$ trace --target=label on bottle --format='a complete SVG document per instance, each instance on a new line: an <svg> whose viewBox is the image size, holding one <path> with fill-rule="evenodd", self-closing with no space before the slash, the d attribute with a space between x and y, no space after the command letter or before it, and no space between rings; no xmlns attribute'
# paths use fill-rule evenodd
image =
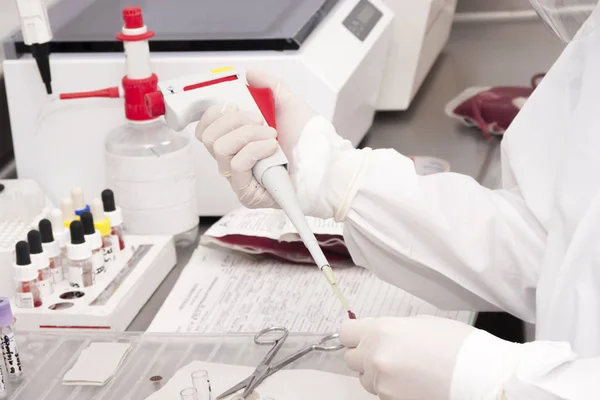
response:
<svg viewBox="0 0 600 400"><path fill-rule="evenodd" d="M43 279L45 280L38 281L38 287L40 291L41 297L45 297L52 294L54 291L53 281L53 277L49 277L48 279Z"/></svg>
<svg viewBox="0 0 600 400"><path fill-rule="evenodd" d="M64 277L62 267L58 267L51 270L52 271L54 283L59 283L63 281Z"/></svg>
<svg viewBox="0 0 600 400"><path fill-rule="evenodd" d="M71 287L76 288L83 288L84 286L83 275L83 270L81 267L75 266L70 266L69 269L69 282Z"/></svg>
<svg viewBox="0 0 600 400"><path fill-rule="evenodd" d="M93 270L96 275L100 275L104 273L106 271L104 263L104 257L102 249L98 249L97 251L94 251L91 260L92 260L92 264Z"/></svg>
<svg viewBox="0 0 600 400"><path fill-rule="evenodd" d="M4 335L0 338L0 344L7 372L8 372L9 376L17 377L21 375L22 369L20 358L16 342L14 332L9 333Z"/></svg>
<svg viewBox="0 0 600 400"><path fill-rule="evenodd" d="M112 247L113 254L115 254L115 256L121 251L120 247L119 236L117 235L111 235L110 238L111 239Z"/></svg>
<svg viewBox="0 0 600 400"><path fill-rule="evenodd" d="M17 292L16 297L16 301L17 307L22 308L34 308L34 297L32 293L28 292Z"/></svg>
<svg viewBox="0 0 600 400"><path fill-rule="evenodd" d="M50 268L52 273L53 281L56 285L64 280L64 275L62 267L62 259L59 255L58 257L54 257L50 259Z"/></svg>
<svg viewBox="0 0 600 400"><path fill-rule="evenodd" d="M116 256L115 256L113 243L111 237L108 237L102 249L103 256L104 260L104 263L106 268L116 260Z"/></svg>

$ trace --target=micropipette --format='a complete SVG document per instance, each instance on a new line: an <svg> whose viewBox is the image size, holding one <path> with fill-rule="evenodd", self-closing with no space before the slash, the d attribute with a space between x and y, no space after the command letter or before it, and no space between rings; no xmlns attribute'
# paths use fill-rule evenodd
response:
<svg viewBox="0 0 600 400"><path fill-rule="evenodd" d="M274 127L274 103L272 93L269 89L258 89L246 86L245 81L230 67L210 71L208 74L198 74L168 81L161 81L158 85L159 91L146 94L147 112L152 116L164 116L168 127L180 132L191 123L200 120L205 111L213 105L235 102L241 110L256 112L263 116L264 123ZM350 318L356 318L349 308L349 304L341 291L332 269L309 226L296 197L287 169L288 161L280 146L275 154L268 158L259 161L253 169L253 174L256 179L271 195L292 222L315 262L347 312Z"/></svg>
<svg viewBox="0 0 600 400"><path fill-rule="evenodd" d="M50 42L52 39L52 33L49 21L47 10L43 0L16 0L16 3L20 19L23 38L25 45L30 46L32 55L36 62L48 95L52 94L51 77L51 73L49 60L50 50Z"/></svg>

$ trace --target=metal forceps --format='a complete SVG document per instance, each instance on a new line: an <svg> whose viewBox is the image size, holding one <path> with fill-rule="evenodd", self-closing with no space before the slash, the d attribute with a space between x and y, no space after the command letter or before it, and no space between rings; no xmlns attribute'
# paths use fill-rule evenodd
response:
<svg viewBox="0 0 600 400"><path fill-rule="evenodd" d="M285 342L289 334L288 329L281 327L270 327L262 330L255 335L254 342L259 345L274 345L272 347L254 371L252 375L237 384L218 396L216 400L220 400L237 392L244 389L240 399L246 399L266 378L270 376L306 355L314 351L323 351L327 352L336 351L345 347L341 344L327 344L339 338L337 333L323 337L319 342L308 346L292 354L273 365L270 365L273 359ZM278 333L281 335L273 339L266 339L262 337L271 333Z"/></svg>

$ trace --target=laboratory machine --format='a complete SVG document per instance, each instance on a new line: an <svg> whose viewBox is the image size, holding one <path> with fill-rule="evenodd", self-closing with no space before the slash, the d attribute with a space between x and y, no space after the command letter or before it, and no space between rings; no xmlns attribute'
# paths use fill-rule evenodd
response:
<svg viewBox="0 0 600 400"><path fill-rule="evenodd" d="M427 0L416 2L405 0L276 0L197 2L190 0L171 2L149 0L141 3L146 26L156 33L150 40L152 68L159 80L167 80L219 67L232 66L241 71L253 68L262 69L284 79L289 86L320 113L332 120L341 135L357 146L370 128L376 110L404 110L408 107L447 39L457 0ZM83 99L65 102L48 97L36 65L20 35L16 34L3 43L7 58L4 68L18 176L37 180L53 201L75 184L81 185L86 192L98 193L106 184L104 145L106 135L124 122L123 99ZM125 61L122 43L114 37L122 28L121 9L128 5L116 0L62 0L48 10L53 33L50 62L54 96L67 92L85 91L118 85L125 73ZM199 216L220 216L240 206L226 179L219 175L213 159L198 141L192 140ZM193 139L193 126L182 133Z"/></svg>

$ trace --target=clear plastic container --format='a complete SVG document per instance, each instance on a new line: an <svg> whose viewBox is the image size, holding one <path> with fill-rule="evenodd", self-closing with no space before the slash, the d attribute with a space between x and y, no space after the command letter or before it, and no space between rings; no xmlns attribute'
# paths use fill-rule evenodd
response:
<svg viewBox="0 0 600 400"><path fill-rule="evenodd" d="M107 183L118 199L122 212L125 230L129 233L151 235L174 235L177 246L188 246L194 243L197 237L199 221L197 210L195 176L192 160L190 140L186 137L176 133L166 126L163 118L142 122L130 122L117 128L106 137Z"/></svg>
<svg viewBox="0 0 600 400"><path fill-rule="evenodd" d="M145 400L167 385L179 369L195 361L201 361L250 367L254 369L264 357L267 349L254 343L253 335L239 334L210 335L196 334L170 334L102 332L94 331L78 332L18 332L17 341L23 366L23 378L17 381L5 379L8 389L8 400ZM92 342L117 343L131 343L131 349L115 376L103 386L77 385L62 385L62 379L66 371L70 370L82 352ZM314 370L350 376L356 376L344 363L344 351L334 352L313 352L291 364L286 369ZM322 335L298 335L290 334L280 354L283 357L320 340ZM218 377L211 377L213 399L230 386L218 383ZM192 385L191 376L187 383L169 397L170 400L179 400L179 391ZM257 393L262 394L260 386ZM338 396L331 399L343 398Z"/></svg>

